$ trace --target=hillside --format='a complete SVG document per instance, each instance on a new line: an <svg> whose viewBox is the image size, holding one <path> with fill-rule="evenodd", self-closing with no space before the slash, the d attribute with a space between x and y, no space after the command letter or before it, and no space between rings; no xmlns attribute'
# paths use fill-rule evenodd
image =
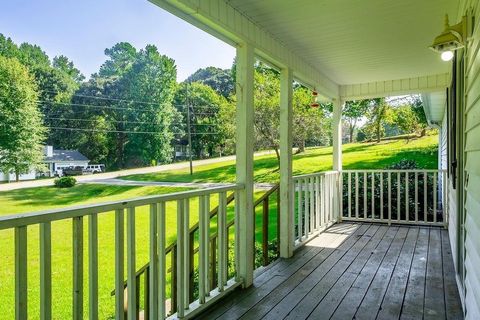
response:
<svg viewBox="0 0 480 320"><path fill-rule="evenodd" d="M391 140L378 143L356 143L343 145L343 163L344 169L383 169L404 159L415 160L419 168L430 169L437 169L438 157L437 153L438 147L438 135L432 135L408 140ZM188 169L174 170L148 174L124 176L125 180L150 181L191 182L235 182L235 161L226 161L213 164L194 167L194 175L190 175ZM294 155L293 168L293 174L296 175L328 170L332 170L332 147L308 148L304 153ZM255 182L275 182L279 180L278 163L274 154L256 157L254 165L255 169Z"/></svg>

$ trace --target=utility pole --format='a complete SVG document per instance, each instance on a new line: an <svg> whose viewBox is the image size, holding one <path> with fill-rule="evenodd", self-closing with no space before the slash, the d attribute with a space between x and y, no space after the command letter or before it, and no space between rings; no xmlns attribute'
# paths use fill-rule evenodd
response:
<svg viewBox="0 0 480 320"><path fill-rule="evenodd" d="M191 129L190 109L190 102L188 92L188 88L189 84L187 83L186 83L186 96L187 116L187 120L188 140L188 144L189 148L188 149L190 166L189 164L190 170L190 175L193 175L192 153L192 148Z"/></svg>

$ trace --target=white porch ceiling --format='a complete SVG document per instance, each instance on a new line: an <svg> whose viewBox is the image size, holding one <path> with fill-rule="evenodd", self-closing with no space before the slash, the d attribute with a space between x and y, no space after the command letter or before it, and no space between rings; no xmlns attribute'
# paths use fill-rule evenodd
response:
<svg viewBox="0 0 480 320"><path fill-rule="evenodd" d="M345 85L436 75L449 72L450 64L441 61L439 56L427 47L443 29L444 15L448 13L453 24L456 20L459 0L303 0L299 1L285 0L226 0L226 2L287 47L317 68L338 84Z"/></svg>

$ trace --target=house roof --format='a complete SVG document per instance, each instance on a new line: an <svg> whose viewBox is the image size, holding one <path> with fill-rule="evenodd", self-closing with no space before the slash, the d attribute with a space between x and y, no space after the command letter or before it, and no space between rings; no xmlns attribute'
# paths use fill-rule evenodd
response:
<svg viewBox="0 0 480 320"><path fill-rule="evenodd" d="M76 150L55 150L54 148L53 152L53 156L51 157L46 157L45 160L47 162L51 162L70 161L88 161L90 160L78 151Z"/></svg>

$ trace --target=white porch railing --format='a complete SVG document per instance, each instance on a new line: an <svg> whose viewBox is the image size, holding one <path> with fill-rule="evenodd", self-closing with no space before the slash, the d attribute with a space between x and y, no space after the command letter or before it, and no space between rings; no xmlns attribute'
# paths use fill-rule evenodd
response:
<svg viewBox="0 0 480 320"><path fill-rule="evenodd" d="M446 188L447 174L445 170L343 170L342 175L342 219L348 221L364 221L388 223L429 225L446 226L448 221L447 214L447 194Z"/></svg>
<svg viewBox="0 0 480 320"><path fill-rule="evenodd" d="M116 319L124 319L124 275L126 270L127 286L127 319L136 319L138 314L136 264L136 250L135 235L137 231L149 234L150 269L149 280L150 300L148 314L151 319L167 318L166 301L167 272L165 231L166 227L166 202L176 202L177 230L176 258L172 260L172 268L176 268L176 284L175 297L170 297L175 303L176 316L181 317L194 314L240 284L237 274L238 267L235 263L234 278L227 280L228 262L227 192L242 190L242 185L226 186L140 198L129 201L121 201L40 212L0 217L0 230L14 229L15 245L15 319L27 319L27 272L28 261L27 248L27 227L38 226L40 231L40 318L45 319L52 319L52 307L51 222L70 219L73 223L73 290L72 295L74 319L83 319L84 292L83 277L84 265L83 256L84 246L88 245L88 311L90 319L98 319L98 231L98 214L115 214L115 309ZM191 250L189 240L189 215L192 199L199 202L199 260L198 299L191 303L189 298L191 290L189 257ZM210 222L210 200L211 196L218 196L217 228L218 272L216 276L218 280L215 288L211 285L209 268ZM149 230L135 230L135 209L142 206L150 206L150 221ZM88 219L88 238L85 245L83 227L84 218ZM235 260L238 261L238 251L239 241L235 241ZM124 259L127 259L127 267L124 271ZM126 236L126 252L123 250ZM235 209L235 219L239 218ZM236 238L238 233L235 227Z"/></svg>
<svg viewBox="0 0 480 320"><path fill-rule="evenodd" d="M339 172L335 171L329 171L297 176L293 177L294 189L294 198L295 203L294 207L295 221L295 248L300 246L339 220L339 211L340 203L338 183L339 179Z"/></svg>
<svg viewBox="0 0 480 320"><path fill-rule="evenodd" d="M293 177L294 221L295 248L300 246L337 221L356 221L403 224L429 225L446 227L448 222L447 192L446 188L447 174L445 170L345 170L341 172L332 171L310 174Z"/></svg>

